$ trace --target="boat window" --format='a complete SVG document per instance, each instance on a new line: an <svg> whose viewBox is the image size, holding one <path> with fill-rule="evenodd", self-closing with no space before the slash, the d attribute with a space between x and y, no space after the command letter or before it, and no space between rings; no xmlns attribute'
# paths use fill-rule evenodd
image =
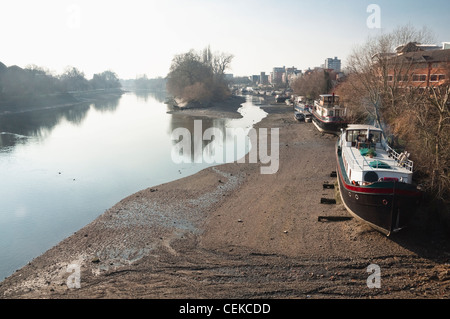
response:
<svg viewBox="0 0 450 319"><path fill-rule="evenodd" d="M376 132L371 131L370 133L372 136L372 143L380 143L381 141L381 132L378 131Z"/></svg>
<svg viewBox="0 0 450 319"><path fill-rule="evenodd" d="M358 130L357 132L356 130L354 134L356 135L355 140L356 141L360 142L364 142L366 141L367 131L365 130Z"/></svg>
<svg viewBox="0 0 450 319"><path fill-rule="evenodd" d="M346 141L348 142L352 142L354 141L353 136L353 132L354 132L353 130L349 130L348 132L347 130L347 136Z"/></svg>
<svg viewBox="0 0 450 319"><path fill-rule="evenodd" d="M348 130L347 133L347 142L354 142L358 141L358 136L359 136L364 133L359 130Z"/></svg>
<svg viewBox="0 0 450 319"><path fill-rule="evenodd" d="M380 143L382 139L382 133L379 131L371 131L369 132L369 136L367 136L367 130L347 130L346 133L346 141L354 143L355 142L365 142L369 140L370 138L372 143Z"/></svg>

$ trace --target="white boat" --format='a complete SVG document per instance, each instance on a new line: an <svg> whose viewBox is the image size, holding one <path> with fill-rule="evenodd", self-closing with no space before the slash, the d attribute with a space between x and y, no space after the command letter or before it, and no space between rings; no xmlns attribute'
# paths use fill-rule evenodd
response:
<svg viewBox="0 0 450 319"><path fill-rule="evenodd" d="M382 130L373 126L352 124L343 129L336 145L337 176L341 198L348 212L384 234L389 235L405 227L413 216L422 199L422 193L413 182L413 162L408 159L409 155L405 152L399 154L387 145L382 137ZM372 152L373 157L369 156Z"/></svg>
<svg viewBox="0 0 450 319"><path fill-rule="evenodd" d="M324 94L319 96L319 100L314 101L314 105L311 112L313 116L313 122L316 127L320 132L334 134L338 135L341 128L343 128L347 125L346 114L346 108L339 106L339 96L332 94Z"/></svg>

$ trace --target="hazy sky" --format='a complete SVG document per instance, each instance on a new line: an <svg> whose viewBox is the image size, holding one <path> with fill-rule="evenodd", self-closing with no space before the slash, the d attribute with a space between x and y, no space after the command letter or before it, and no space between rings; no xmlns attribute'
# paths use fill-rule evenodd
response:
<svg viewBox="0 0 450 319"><path fill-rule="evenodd" d="M442 0L266 0L108 0L0 0L0 61L8 66L15 65L22 67L33 64L46 68L60 75L68 65L74 66L83 71L88 79L95 73L111 69L122 78L134 78L142 73L150 77L167 76L173 55L193 50L200 50L209 45L213 51L225 52L235 55L229 72L236 76L257 74L262 71L269 73L274 66L294 66L300 69L318 66L327 58L338 56L344 63L354 46L365 42L368 36L391 31L396 27L410 23L419 29L425 26L434 31L438 43L450 41L450 0ZM379 20L373 20L377 11L368 11L369 4L376 4L380 10Z"/></svg>

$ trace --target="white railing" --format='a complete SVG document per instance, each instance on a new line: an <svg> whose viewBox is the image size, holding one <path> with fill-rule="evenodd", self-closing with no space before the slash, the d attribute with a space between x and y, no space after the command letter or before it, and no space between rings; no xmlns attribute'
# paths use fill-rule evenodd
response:
<svg viewBox="0 0 450 319"><path fill-rule="evenodd" d="M349 166L354 169L358 168L363 171L368 167L375 168L385 168L378 166L386 164L392 168L397 167L403 167L412 172L413 170L413 161L408 159L408 153L404 152L400 154L387 145L385 145L387 154L389 158L383 157L384 158L376 157L371 158L369 157L365 157L359 158L355 158L352 152L350 152L348 148L342 148L344 155ZM370 165L370 163L376 161L374 164Z"/></svg>
<svg viewBox="0 0 450 319"><path fill-rule="evenodd" d="M393 158L397 165L405 168L412 172L413 170L413 161L409 159L410 154L405 151L401 153L397 152L388 145L386 143L386 150L388 153L389 157Z"/></svg>

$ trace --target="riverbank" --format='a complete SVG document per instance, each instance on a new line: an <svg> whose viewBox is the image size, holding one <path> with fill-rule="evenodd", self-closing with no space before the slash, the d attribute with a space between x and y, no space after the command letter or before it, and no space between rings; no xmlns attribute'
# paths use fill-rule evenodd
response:
<svg viewBox="0 0 450 319"><path fill-rule="evenodd" d="M46 252L0 283L0 298L154 298L158 299L175 298L276 298L332 299L349 298L445 298L450 298L450 246L437 221L420 213L408 229L388 238L354 219L333 221L322 216L350 216L341 204L331 205L321 204L321 198L337 198L336 190L323 188L324 182L335 183L335 178L329 176L335 168L334 149L335 137L320 134L311 123L300 123L293 119L292 106L266 104L261 106L268 114L255 128L279 128L279 168L276 174L261 175L260 168L268 164L250 162L247 155L245 163L231 163L205 169L192 176L140 191L120 201L91 223ZM369 288L367 267L372 264L380 266L381 288ZM75 269L80 269L80 288L70 288L66 282Z"/></svg>
<svg viewBox="0 0 450 319"><path fill-rule="evenodd" d="M127 91L120 89L113 89L109 90L102 90L59 93L58 94L21 96L15 97L7 101L0 101L0 115L13 114L35 111L40 110L44 110L71 106L86 103L91 103L97 101L107 100L115 98L118 98Z"/></svg>
<svg viewBox="0 0 450 319"><path fill-rule="evenodd" d="M168 111L168 113L173 114L179 114L183 115L200 117L219 118L240 118L243 116L237 111L241 106L241 104L245 102L245 97L233 95L223 101L214 103L210 106L206 107L196 107L192 106L182 107L173 106L171 111Z"/></svg>

